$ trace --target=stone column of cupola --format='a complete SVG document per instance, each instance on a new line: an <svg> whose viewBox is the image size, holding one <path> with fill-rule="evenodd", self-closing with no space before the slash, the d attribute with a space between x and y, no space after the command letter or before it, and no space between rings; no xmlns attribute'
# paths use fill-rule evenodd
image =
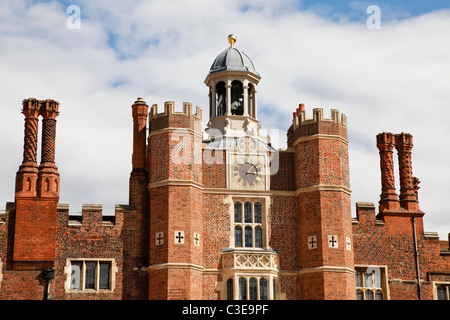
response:
<svg viewBox="0 0 450 320"><path fill-rule="evenodd" d="M255 85L253 88L253 106L252 111L253 109L253 113L252 117L255 119L257 119L257 93Z"/></svg>
<svg viewBox="0 0 450 320"><path fill-rule="evenodd" d="M213 86L211 86L210 94L210 98L211 110L210 118L216 117L217 110L215 109L217 108L216 103L216 92L215 85L216 85L214 82Z"/></svg>
<svg viewBox="0 0 450 320"><path fill-rule="evenodd" d="M229 116L231 115L231 80L228 79L225 85L226 91L226 115Z"/></svg>
<svg viewBox="0 0 450 320"><path fill-rule="evenodd" d="M248 92L249 87L248 84L249 82L246 78L243 83L243 89L244 109L243 116L249 116L249 109Z"/></svg>

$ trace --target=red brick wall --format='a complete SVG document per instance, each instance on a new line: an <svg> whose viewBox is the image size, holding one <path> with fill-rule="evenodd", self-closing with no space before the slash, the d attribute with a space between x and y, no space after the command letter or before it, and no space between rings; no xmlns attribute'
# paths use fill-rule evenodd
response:
<svg viewBox="0 0 450 320"><path fill-rule="evenodd" d="M294 191L296 190L295 183L295 176L293 173L295 166L295 153L290 151L280 151L275 154L272 152L274 161L278 158L278 170L271 175L270 180L270 190L287 190Z"/></svg>
<svg viewBox="0 0 450 320"><path fill-rule="evenodd" d="M416 215L415 223L416 229L416 238L419 255L419 264L422 293L422 299L428 300L433 299L433 281L450 281L450 276L448 272L450 268L450 255L442 255L438 237L429 237L424 233L423 224L423 219L417 212L413 213L404 212L390 215L380 215L376 217L374 204L357 204L357 217L353 224L355 261L355 265L387 266L390 297L393 300L418 300L418 294L417 275L412 216ZM449 242L445 241L444 248L448 246Z"/></svg>
<svg viewBox="0 0 450 320"><path fill-rule="evenodd" d="M33 263L37 268L41 268L44 262L47 267L51 267L55 258L56 213L57 199L46 199L35 198L31 199L17 199L16 203L15 218L14 245L14 252L13 257L15 268L34 268Z"/></svg>
<svg viewBox="0 0 450 320"><path fill-rule="evenodd" d="M217 150L211 151L211 149L203 149L203 155L202 174L203 184L204 188L226 188L226 174L227 170L226 163L226 152L222 150ZM212 162L216 160L218 162Z"/></svg>

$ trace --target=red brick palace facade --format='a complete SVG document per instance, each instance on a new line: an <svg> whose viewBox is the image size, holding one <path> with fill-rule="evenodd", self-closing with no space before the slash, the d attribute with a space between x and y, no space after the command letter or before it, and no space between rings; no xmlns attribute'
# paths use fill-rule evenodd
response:
<svg viewBox="0 0 450 320"><path fill-rule="evenodd" d="M312 300L352 299L415 300L450 299L450 253L448 241L441 241L436 233L425 232L423 228L424 213L418 205L418 179L412 176L411 155L413 143L411 134L380 133L376 138L376 146L379 150L382 188L378 208L372 203L360 202L356 204L356 218L351 216L347 128L346 117L335 110L313 109L313 119L305 117L305 107L293 108L293 122L287 132L287 149L273 149L269 136L261 135L258 117L257 87L260 77L248 56L236 48L231 37L231 46L217 56L205 80L210 96L208 127L202 131L202 111L185 102L181 112L175 112L173 102L149 107L141 97L132 104L133 138L132 169L129 182L129 204L116 206L115 216L103 216L101 204L85 204L81 216L69 214L69 204L59 203L60 178L55 161L56 118L59 114L59 102L52 100L25 99L22 108L25 119L23 159L16 176L14 202L7 202L5 213L0 215L0 299L209 299ZM394 161L398 162L400 190L395 189ZM38 142L42 146L41 158L37 159Z"/></svg>

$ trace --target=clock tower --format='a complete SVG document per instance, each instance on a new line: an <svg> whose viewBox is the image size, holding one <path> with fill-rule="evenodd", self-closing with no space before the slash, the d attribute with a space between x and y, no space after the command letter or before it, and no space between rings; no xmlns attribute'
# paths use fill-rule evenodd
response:
<svg viewBox="0 0 450 320"><path fill-rule="evenodd" d="M236 36L232 34L227 37L230 46L216 57L204 82L209 88L209 102L210 120L206 129L208 147L214 148L222 148L227 150L226 156L227 170L227 188L231 189L252 190L268 190L269 186L267 165L268 161L268 151L272 150L269 136L261 136L259 132L260 126L257 116L257 107L256 88L260 77L249 57L243 52L235 47Z"/></svg>
<svg viewBox="0 0 450 320"><path fill-rule="evenodd" d="M218 284L221 299L274 299L278 281L278 254L270 246L269 214L272 201L270 190L270 175L269 164L271 155L277 153L271 146L269 136L261 136L257 113L257 87L260 77L249 57L243 52L235 47L236 36L232 34L228 36L229 46L216 57L205 80L205 84L209 87L209 109L210 117L203 141L205 150L204 154L220 154L223 159L215 159L224 164L226 182L220 190L224 198L222 203L228 208L228 225L223 227L229 230L229 239L223 243L221 258L221 274L222 282ZM218 189L207 192L218 193ZM205 163L209 160L204 158Z"/></svg>

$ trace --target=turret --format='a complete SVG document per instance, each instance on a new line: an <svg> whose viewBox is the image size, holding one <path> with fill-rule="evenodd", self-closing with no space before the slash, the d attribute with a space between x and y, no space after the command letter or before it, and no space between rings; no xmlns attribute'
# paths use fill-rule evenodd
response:
<svg viewBox="0 0 450 320"><path fill-rule="evenodd" d="M327 300L338 299L354 299L355 274L353 256L348 151L346 117L333 108L330 119L324 118L322 109L313 109L313 119L307 119L305 114L304 105L300 106L294 114L292 127L288 130L288 145L295 148L295 175L297 192L299 264L299 284L301 288L301 299Z"/></svg>
<svg viewBox="0 0 450 320"><path fill-rule="evenodd" d="M175 106L173 102L166 102L164 106L164 112L158 114L158 105L153 105L150 110L149 123L148 154L150 210L150 237L149 294L150 299L203 299L202 287L203 241L202 237L203 231L202 207L203 201L202 168L202 156L201 111L199 107L194 114L190 103L183 103L183 112L175 112Z"/></svg>

